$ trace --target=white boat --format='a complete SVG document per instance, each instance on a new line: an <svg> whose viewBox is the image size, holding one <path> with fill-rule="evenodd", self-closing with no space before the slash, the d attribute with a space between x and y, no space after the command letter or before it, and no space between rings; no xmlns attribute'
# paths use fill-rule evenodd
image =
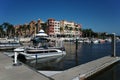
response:
<svg viewBox="0 0 120 80"><path fill-rule="evenodd" d="M15 41L3 41L5 42L0 42L0 50L3 50L14 49L21 46L19 42Z"/></svg>
<svg viewBox="0 0 120 80"><path fill-rule="evenodd" d="M37 62L42 63L52 61L58 61L63 58L66 54L66 52L62 50L54 48L46 48L48 49L42 48L38 48L30 47L26 48L20 47L21 48L17 48L13 51L15 51L16 54L17 52L17 56L20 60L32 62L32 63L36 62L37 59Z"/></svg>
<svg viewBox="0 0 120 80"><path fill-rule="evenodd" d="M92 39L91 43L92 42L94 44L98 44L99 42L99 40L97 39Z"/></svg>
<svg viewBox="0 0 120 80"><path fill-rule="evenodd" d="M52 46L50 42L50 40L49 40L44 36L45 37L39 35L39 38L38 36L34 37L31 41L33 42L33 45L28 47L21 47L14 49L15 53L15 58L17 58L18 56L19 60L20 60L24 62L28 61L29 62L36 62L36 61L40 63L42 63L52 61L58 61L63 58L66 54L65 50L61 47L58 46L58 47L54 45ZM43 35L41 34L44 33L43 31L39 31L42 32L39 34ZM16 60L15 61L16 63Z"/></svg>
<svg viewBox="0 0 120 80"><path fill-rule="evenodd" d="M112 40L111 38L109 38L105 39L106 42L110 42L111 44Z"/></svg>

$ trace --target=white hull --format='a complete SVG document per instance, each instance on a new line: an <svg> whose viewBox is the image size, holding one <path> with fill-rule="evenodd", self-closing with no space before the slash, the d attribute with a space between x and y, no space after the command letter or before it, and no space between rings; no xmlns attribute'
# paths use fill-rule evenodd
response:
<svg viewBox="0 0 120 80"><path fill-rule="evenodd" d="M16 47L20 47L20 44L15 45L9 44L7 45L0 45L0 50L13 49L18 48Z"/></svg>
<svg viewBox="0 0 120 80"><path fill-rule="evenodd" d="M66 54L66 52L64 51L62 51L58 49L41 49L35 50L37 49L27 50L30 52L28 52L21 48L19 48L15 49L16 52L21 55L25 56L25 58L28 62L29 61L33 63L36 62L36 61L40 63L48 62L51 61L49 62L54 61L58 61L63 58Z"/></svg>

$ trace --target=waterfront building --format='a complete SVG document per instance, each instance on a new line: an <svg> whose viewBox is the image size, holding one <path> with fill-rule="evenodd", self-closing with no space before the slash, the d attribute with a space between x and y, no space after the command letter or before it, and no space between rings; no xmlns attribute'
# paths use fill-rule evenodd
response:
<svg viewBox="0 0 120 80"><path fill-rule="evenodd" d="M48 30L48 34L51 36L55 36L59 34L60 34L60 21L55 21L57 20L51 18L47 20Z"/></svg>
<svg viewBox="0 0 120 80"><path fill-rule="evenodd" d="M60 21L60 25L62 32L61 30L62 34L66 35L77 36L81 36L82 35L80 29L81 29L81 25L79 24L73 23L75 22L70 22L65 20L61 20L63 21Z"/></svg>
<svg viewBox="0 0 120 80"><path fill-rule="evenodd" d="M81 30L81 25L79 24L74 23L76 22L72 22L64 20L58 21L52 18L51 18L46 21L48 22L43 22L43 21L39 19L36 21L32 21L28 24L20 25L15 26L15 31L16 35L21 36L19 37L24 36L22 37L27 36L34 36L42 29L50 36L62 36L60 35L67 36L79 36L79 38L82 34L83 33L79 30Z"/></svg>

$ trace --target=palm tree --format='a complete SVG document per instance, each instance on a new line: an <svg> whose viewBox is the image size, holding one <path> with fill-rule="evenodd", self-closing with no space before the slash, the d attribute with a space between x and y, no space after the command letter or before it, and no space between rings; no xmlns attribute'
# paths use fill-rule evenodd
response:
<svg viewBox="0 0 120 80"><path fill-rule="evenodd" d="M25 34L24 36L26 36L27 30L27 25L25 23L23 26L23 30Z"/></svg>
<svg viewBox="0 0 120 80"><path fill-rule="evenodd" d="M66 30L68 30L68 26L66 24L65 29Z"/></svg>
<svg viewBox="0 0 120 80"><path fill-rule="evenodd" d="M4 22L2 25L2 27L5 32L5 36L8 36L7 29L9 25L9 23L8 22Z"/></svg>
<svg viewBox="0 0 120 80"><path fill-rule="evenodd" d="M92 37L92 34L95 33L91 30L93 29L84 29L82 30L84 37Z"/></svg>
<svg viewBox="0 0 120 80"><path fill-rule="evenodd" d="M24 28L23 30L23 25L20 25L19 29L18 29L20 37L21 36L23 36L23 32Z"/></svg>
<svg viewBox="0 0 120 80"><path fill-rule="evenodd" d="M7 29L7 33L9 33L8 36L9 37L14 37L15 31L15 29L13 25L11 24L9 24Z"/></svg>
<svg viewBox="0 0 120 80"><path fill-rule="evenodd" d="M14 35L15 31L14 26L11 24L7 22L5 22L2 24L3 30L4 30L6 35L4 36L11 37Z"/></svg>
<svg viewBox="0 0 120 80"><path fill-rule="evenodd" d="M74 28L70 27L69 30L72 31L73 29Z"/></svg>
<svg viewBox="0 0 120 80"><path fill-rule="evenodd" d="M45 32L46 33L48 34L48 28L47 23L41 23L41 27Z"/></svg>
<svg viewBox="0 0 120 80"><path fill-rule="evenodd" d="M28 23L27 28L28 32L29 30L28 35L30 35L30 25Z"/></svg>
<svg viewBox="0 0 120 80"><path fill-rule="evenodd" d="M3 30L2 25L0 25L0 37L3 37L4 31Z"/></svg>
<svg viewBox="0 0 120 80"><path fill-rule="evenodd" d="M60 27L60 32L63 32L64 28L63 30L63 27Z"/></svg>
<svg viewBox="0 0 120 80"><path fill-rule="evenodd" d="M16 33L15 33L18 38L21 34L21 28L20 27L16 29Z"/></svg>
<svg viewBox="0 0 120 80"><path fill-rule="evenodd" d="M78 31L78 28L75 28L75 31Z"/></svg>

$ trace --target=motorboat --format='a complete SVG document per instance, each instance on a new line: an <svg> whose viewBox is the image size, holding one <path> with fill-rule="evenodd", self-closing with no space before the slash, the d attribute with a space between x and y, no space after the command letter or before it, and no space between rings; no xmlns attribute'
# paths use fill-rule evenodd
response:
<svg viewBox="0 0 120 80"><path fill-rule="evenodd" d="M17 41L3 41L5 42L1 41L0 44L0 50L5 50L14 49L21 46L21 44Z"/></svg>
<svg viewBox="0 0 120 80"><path fill-rule="evenodd" d="M37 36L35 37L31 40L33 43L34 44L26 47L21 47L14 49L15 53L15 58L17 58L22 61L24 62L28 61L29 62L36 62L36 61L40 63L52 61L58 61L63 58L66 54L66 52L64 48L60 46L59 48L59 46L55 46L55 44L48 39L46 39L48 38L44 36L44 37L39 35L39 37ZM41 35L42 34L45 32L41 31ZM16 60L15 61L16 63Z"/></svg>
<svg viewBox="0 0 120 80"><path fill-rule="evenodd" d="M26 62L26 61L31 62L33 63L37 61L37 62L42 63L52 61L56 61L57 62L61 60L66 54L67 53L63 50L56 48L43 48L29 47L24 48L26 47L20 47L15 49L14 48L15 54L19 60Z"/></svg>

